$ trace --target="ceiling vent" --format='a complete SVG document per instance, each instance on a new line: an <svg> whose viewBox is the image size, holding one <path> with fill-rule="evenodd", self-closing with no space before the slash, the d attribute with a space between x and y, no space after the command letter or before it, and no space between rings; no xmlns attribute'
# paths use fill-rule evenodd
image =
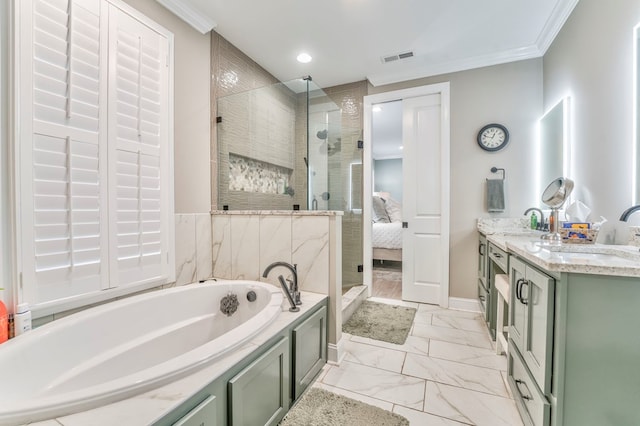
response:
<svg viewBox="0 0 640 426"><path fill-rule="evenodd" d="M383 63L387 63L392 62L403 59L407 59L413 57L414 53L412 51L409 51L401 53L381 57Z"/></svg>

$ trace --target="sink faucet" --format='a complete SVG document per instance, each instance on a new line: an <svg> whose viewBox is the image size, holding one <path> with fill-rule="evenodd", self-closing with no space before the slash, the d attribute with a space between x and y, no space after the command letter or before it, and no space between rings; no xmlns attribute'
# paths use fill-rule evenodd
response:
<svg viewBox="0 0 640 426"><path fill-rule="evenodd" d="M534 211L535 211L539 212L540 216L540 220L538 222L538 228L540 228L541 229L545 222L544 214L543 214L542 210L538 208L532 207L533 208L528 208L524 213L525 217L529 212Z"/></svg>
<svg viewBox="0 0 640 426"><path fill-rule="evenodd" d="M280 266L287 268L292 272L293 280L289 282L289 288L283 276L279 274L278 279L285 294L291 305L289 311L298 313L299 309L296 305L302 304L300 298L300 292L298 288L297 265L292 265L286 262L279 261L272 263L266 267L263 273L263 277L266 278L271 270L275 267Z"/></svg>
<svg viewBox="0 0 640 426"><path fill-rule="evenodd" d="M632 214L637 211L640 210L640 205L635 205L625 210L622 214L619 220L622 221L626 222L631 215Z"/></svg>

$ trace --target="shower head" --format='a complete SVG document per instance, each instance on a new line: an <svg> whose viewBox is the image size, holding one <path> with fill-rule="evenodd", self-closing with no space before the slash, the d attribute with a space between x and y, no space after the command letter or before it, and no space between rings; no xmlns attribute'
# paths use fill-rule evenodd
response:
<svg viewBox="0 0 640 426"><path fill-rule="evenodd" d="M325 128L324 130L318 131L316 134L317 138L321 140L326 140L328 136L328 132Z"/></svg>

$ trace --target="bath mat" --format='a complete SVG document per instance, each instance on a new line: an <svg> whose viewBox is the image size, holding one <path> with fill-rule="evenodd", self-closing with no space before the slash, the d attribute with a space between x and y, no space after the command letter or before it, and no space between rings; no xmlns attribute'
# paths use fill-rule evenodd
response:
<svg viewBox="0 0 640 426"><path fill-rule="evenodd" d="M281 421L280 426L371 426L409 426L409 422L406 418L388 411L318 388L311 388L300 399Z"/></svg>
<svg viewBox="0 0 640 426"><path fill-rule="evenodd" d="M408 335L416 312L415 308L406 307L368 301L364 301L358 308L348 321L343 326L343 332L359 336L401 345L405 342Z"/></svg>

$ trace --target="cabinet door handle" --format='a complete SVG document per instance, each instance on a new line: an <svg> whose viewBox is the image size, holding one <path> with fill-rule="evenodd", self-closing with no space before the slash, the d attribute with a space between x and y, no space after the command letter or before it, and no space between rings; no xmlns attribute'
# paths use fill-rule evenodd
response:
<svg viewBox="0 0 640 426"><path fill-rule="evenodd" d="M523 400L532 400L533 398L529 395L527 394L530 394L527 384L523 381L519 379L515 380L517 390ZM527 391L526 394L523 394L519 387L523 384Z"/></svg>
<svg viewBox="0 0 640 426"><path fill-rule="evenodd" d="M528 297L525 298L523 295L524 287L526 285L528 291L529 285L529 281L524 279L520 287L520 300L522 304L527 305L528 305Z"/></svg>
<svg viewBox="0 0 640 426"><path fill-rule="evenodd" d="M485 246L486 245L481 243L479 246L479 250L478 250L480 255L485 255L485 251L483 250Z"/></svg>
<svg viewBox="0 0 640 426"><path fill-rule="evenodd" d="M492 253L494 257L499 259L503 257L502 256L500 253L494 252Z"/></svg>
<svg viewBox="0 0 640 426"><path fill-rule="evenodd" d="M520 291L521 286L525 279L521 278L516 281L515 295L518 301L522 302Z"/></svg>

